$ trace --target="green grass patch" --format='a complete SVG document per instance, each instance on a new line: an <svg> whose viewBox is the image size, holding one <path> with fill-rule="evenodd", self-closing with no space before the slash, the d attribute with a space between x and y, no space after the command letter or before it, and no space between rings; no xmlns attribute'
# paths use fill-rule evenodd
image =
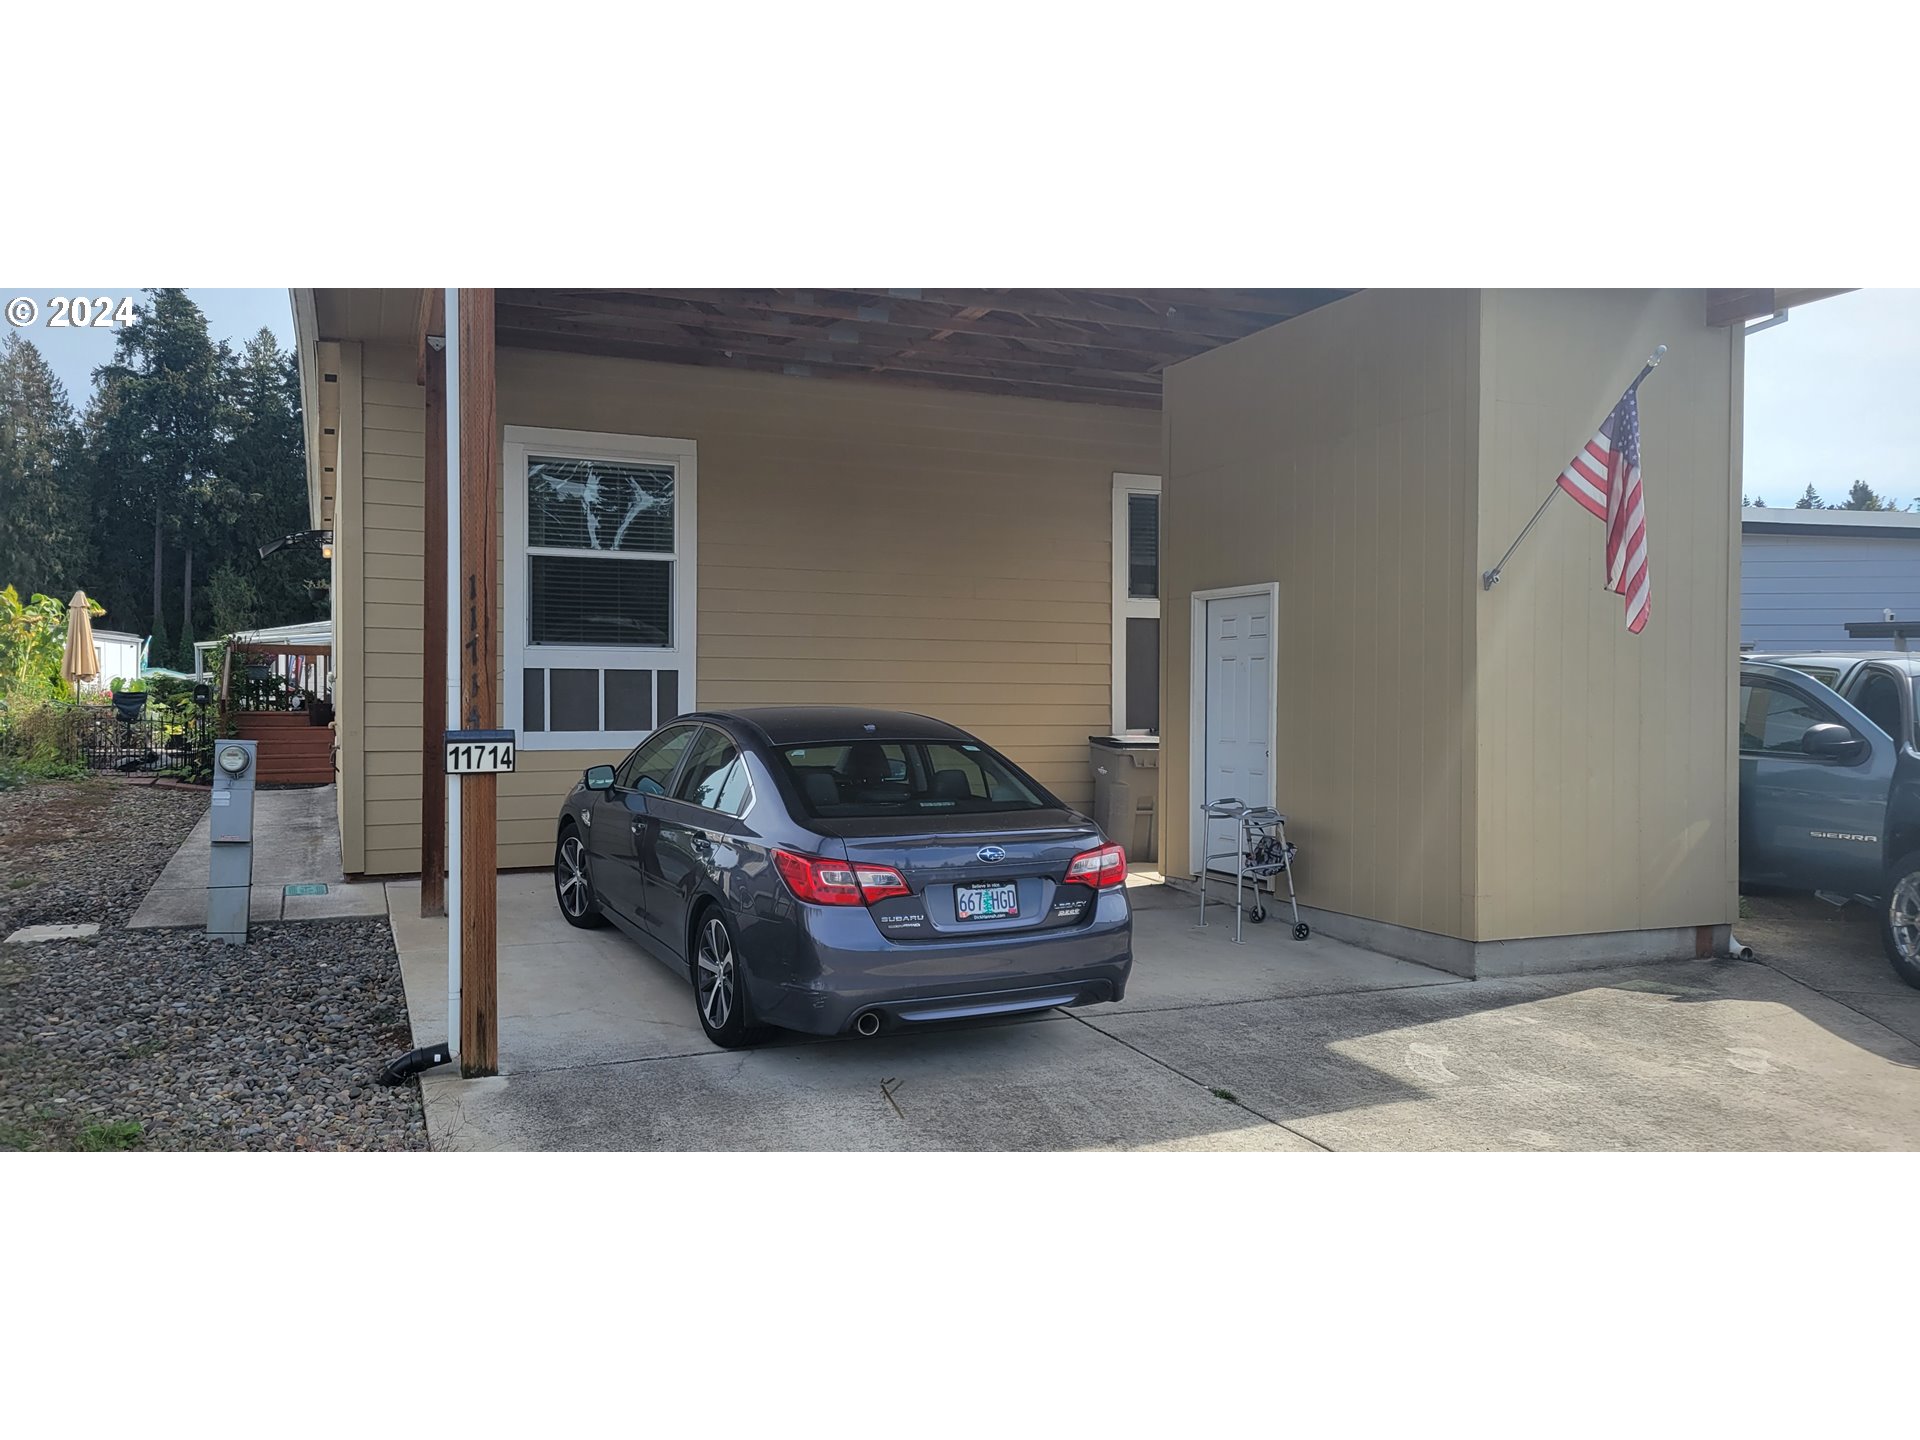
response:
<svg viewBox="0 0 1920 1440"><path fill-rule="evenodd" d="M80 1134L77 1144L79 1150L88 1152L121 1151L137 1148L143 1138L143 1127L137 1122L96 1122L87 1126Z"/></svg>
<svg viewBox="0 0 1920 1440"><path fill-rule="evenodd" d="M1238 1097L1232 1092L1223 1088L1213 1087L1209 1092L1217 1098L1232 1103L1238 1103Z"/></svg>

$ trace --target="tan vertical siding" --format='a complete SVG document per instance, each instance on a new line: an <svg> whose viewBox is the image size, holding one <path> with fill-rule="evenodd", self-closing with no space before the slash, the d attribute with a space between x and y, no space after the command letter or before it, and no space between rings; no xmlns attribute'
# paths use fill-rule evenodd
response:
<svg viewBox="0 0 1920 1440"><path fill-rule="evenodd" d="M1640 394L1652 591L1652 618L1638 638L1624 632L1622 599L1602 591L1602 525L1566 498L1556 502L1509 565L1501 585L1477 605L1480 703L1479 938L1488 939L1729 923L1735 910L1737 780L1732 755L1733 657L1737 651L1738 336L1707 325L1700 291L1488 291L1482 357L1480 564L1493 564L1656 343L1671 348Z"/></svg>
<svg viewBox="0 0 1920 1440"><path fill-rule="evenodd" d="M1364 292L1171 368L1166 381L1167 468L1163 505L1163 866L1190 874L1190 639L1192 591L1278 582L1275 787L1278 803L1297 818L1289 832L1304 851L1298 874L1303 901L1332 910L1464 939L1472 930L1472 557L1476 443L1478 299L1473 292Z"/></svg>

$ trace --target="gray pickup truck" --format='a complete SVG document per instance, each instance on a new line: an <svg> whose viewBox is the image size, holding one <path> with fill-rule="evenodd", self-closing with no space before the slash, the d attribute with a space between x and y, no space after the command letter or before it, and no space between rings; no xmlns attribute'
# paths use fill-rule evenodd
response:
<svg viewBox="0 0 1920 1440"><path fill-rule="evenodd" d="M1920 684L1920 655L1884 653L1749 656L1742 660L1739 707L1740 877L1742 885L1808 890L1868 903L1878 911L1885 953L1900 979L1920 989L1920 752L1916 692Z"/></svg>

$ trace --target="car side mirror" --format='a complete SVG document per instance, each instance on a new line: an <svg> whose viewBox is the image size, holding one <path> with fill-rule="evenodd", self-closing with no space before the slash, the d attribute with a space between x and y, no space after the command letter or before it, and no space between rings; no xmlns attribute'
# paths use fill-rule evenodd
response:
<svg viewBox="0 0 1920 1440"><path fill-rule="evenodd" d="M615 770L611 765L602 764L589 767L584 772L583 781L588 790L601 791L611 789L615 782Z"/></svg>
<svg viewBox="0 0 1920 1440"><path fill-rule="evenodd" d="M1807 756L1843 763L1853 763L1866 757L1870 750L1869 741L1855 735L1845 726L1835 723L1821 723L1808 728L1802 736L1801 749Z"/></svg>

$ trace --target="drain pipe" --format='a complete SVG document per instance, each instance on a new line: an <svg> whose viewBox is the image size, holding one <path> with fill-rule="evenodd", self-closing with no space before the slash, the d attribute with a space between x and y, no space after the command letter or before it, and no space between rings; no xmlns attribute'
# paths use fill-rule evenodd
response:
<svg viewBox="0 0 1920 1440"><path fill-rule="evenodd" d="M459 289L444 290L446 398L445 410L448 504L445 542L447 549L447 690L444 699L444 729L458 728L460 653L460 510L458 480L461 465L460 420ZM447 777L448 952L447 971L447 1048L450 1058L458 1057L461 1023L462 827L462 780L458 774Z"/></svg>
<svg viewBox="0 0 1920 1440"><path fill-rule="evenodd" d="M1751 947L1746 945L1729 932L1727 957L1745 961L1750 961L1754 959L1754 953Z"/></svg>
<svg viewBox="0 0 1920 1440"><path fill-rule="evenodd" d="M397 1086L428 1069L452 1062L451 1048L442 1044L415 1049L384 1065L376 1078L376 1082L385 1087Z"/></svg>

